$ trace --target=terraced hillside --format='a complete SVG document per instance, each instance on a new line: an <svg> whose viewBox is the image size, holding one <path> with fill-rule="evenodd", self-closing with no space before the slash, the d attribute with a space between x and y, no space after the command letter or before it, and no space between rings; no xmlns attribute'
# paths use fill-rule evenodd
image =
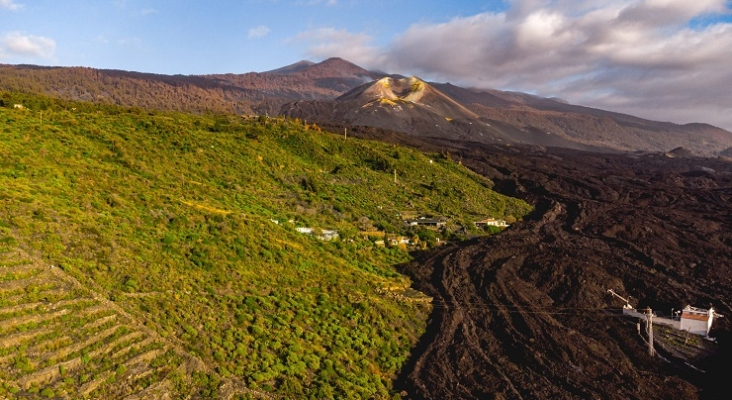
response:
<svg viewBox="0 0 732 400"><path fill-rule="evenodd" d="M151 112L3 93L6 104L24 104L24 109L0 108L0 236L6 245L2 286L3 328L3 373L0 377L0 396L67 393L61 397L119 398L157 390L151 397L227 398L276 395L292 398L388 398L395 394L391 384L425 326L428 310L393 266L411 259L410 253L396 246L379 246L365 231L409 238L415 248L428 248L438 241L482 234L471 222L486 217L519 219L531 209L526 203L490 191L491 182L469 171L447 153L427 154L401 147L323 133L318 127L294 120ZM441 232L406 226L400 215L444 215L449 221ZM326 242L317 238L324 230L337 230L340 239ZM296 228L311 228L313 236Z"/></svg>
<svg viewBox="0 0 732 400"><path fill-rule="evenodd" d="M8 249L6 245L0 256L0 379L10 393L39 394L46 397L58 396L76 398L94 396L101 387L105 396L120 397L149 395L161 391L171 393L173 385L169 377L178 372L175 368L185 362L191 363L193 358L178 352L155 332L142 324L118 306L98 293L88 289L57 267L33 260L21 251Z"/></svg>

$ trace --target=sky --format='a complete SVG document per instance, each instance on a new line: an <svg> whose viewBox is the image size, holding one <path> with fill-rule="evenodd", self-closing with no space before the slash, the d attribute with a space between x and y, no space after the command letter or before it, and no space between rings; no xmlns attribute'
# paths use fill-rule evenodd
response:
<svg viewBox="0 0 732 400"><path fill-rule="evenodd" d="M520 91L547 97L558 97L572 103L626 113L660 121L710 123L732 131L732 0L238 0L0 0L0 63L87 67L170 74L197 74L263 72L305 59L317 62L330 57L340 57L366 68L470 87Z"/></svg>

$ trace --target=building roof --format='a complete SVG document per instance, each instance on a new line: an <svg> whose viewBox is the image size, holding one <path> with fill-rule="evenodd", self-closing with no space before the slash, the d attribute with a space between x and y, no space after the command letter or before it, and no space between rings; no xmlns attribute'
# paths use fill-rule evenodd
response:
<svg viewBox="0 0 732 400"><path fill-rule="evenodd" d="M410 224L424 225L422 224L444 224L447 220L447 218L443 217L436 217L432 218L420 217L421 218L406 220Z"/></svg>
<svg viewBox="0 0 732 400"><path fill-rule="evenodd" d="M681 311L684 313L695 314L699 314L708 315L710 310L694 307L688 305Z"/></svg>

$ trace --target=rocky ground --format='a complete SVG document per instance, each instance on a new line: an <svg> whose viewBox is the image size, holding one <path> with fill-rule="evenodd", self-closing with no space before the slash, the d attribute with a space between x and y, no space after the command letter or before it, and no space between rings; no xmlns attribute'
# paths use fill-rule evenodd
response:
<svg viewBox="0 0 732 400"><path fill-rule="evenodd" d="M450 156L495 181L497 191L529 200L536 205L536 213L498 235L445 246L439 250L419 255L416 261L402 268L415 281L414 287L435 298L429 329L396 384L409 399L678 399L728 398L722 386L725 372L731 365L732 272L730 262L732 239L732 163L726 160L689 158L681 151L664 154L628 155L585 153L567 150L455 143L413 139L369 129L353 130L362 136L410 144L428 150L450 151ZM717 353L695 363L705 374L688 367L681 359L650 357L635 320L617 314L623 303L606 292L611 288L631 298L633 304L643 308L649 306L665 315L688 304L700 307L712 306L727 317L716 321L711 335L718 337Z"/></svg>

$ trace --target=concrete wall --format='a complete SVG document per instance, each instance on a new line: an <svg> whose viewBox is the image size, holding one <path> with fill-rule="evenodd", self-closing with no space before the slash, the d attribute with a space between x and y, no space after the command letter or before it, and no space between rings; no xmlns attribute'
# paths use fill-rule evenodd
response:
<svg viewBox="0 0 732 400"><path fill-rule="evenodd" d="M687 318L681 317L679 329L695 334L705 336L707 335L707 330L708 322L706 319L704 320Z"/></svg>

